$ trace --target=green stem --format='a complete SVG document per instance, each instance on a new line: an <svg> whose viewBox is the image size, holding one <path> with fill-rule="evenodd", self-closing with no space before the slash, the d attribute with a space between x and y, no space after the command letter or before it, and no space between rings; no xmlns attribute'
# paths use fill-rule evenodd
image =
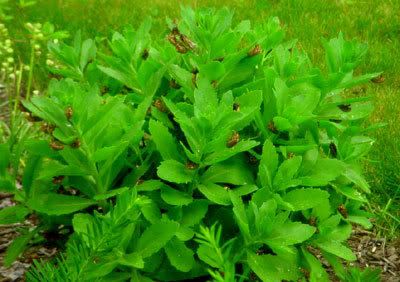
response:
<svg viewBox="0 0 400 282"><path fill-rule="evenodd" d="M23 65L21 62L20 65L19 72L17 80L15 97L14 104L14 108L12 114L12 122L14 122L17 114L18 105L20 101L20 95L21 87L23 72Z"/></svg>
<svg viewBox="0 0 400 282"><path fill-rule="evenodd" d="M31 52L29 68L28 80L26 96L26 100L30 101L29 100L30 98L31 86L32 88L33 72L35 56L34 42L32 42L31 45Z"/></svg>

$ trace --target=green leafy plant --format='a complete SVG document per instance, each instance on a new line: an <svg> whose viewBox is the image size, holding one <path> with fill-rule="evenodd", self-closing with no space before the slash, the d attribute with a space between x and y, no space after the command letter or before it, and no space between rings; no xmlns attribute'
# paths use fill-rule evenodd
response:
<svg viewBox="0 0 400 282"><path fill-rule="evenodd" d="M363 210L369 186L361 172L360 162L374 142L366 133L375 127L364 128L361 123L373 111L368 97L352 97L345 90L369 80L379 74L355 75L354 70L367 52L366 45L344 40L342 33L336 38L324 41L327 72L314 67L305 53L298 48L295 41L284 42L284 31L275 17L253 28L248 20L232 26L233 13L226 9L206 9L195 11L183 7L181 21L167 21L169 27L164 40L153 40L149 35L151 21L147 20L136 30L129 27L121 33L115 33L106 47L76 36L73 46L62 43L50 43L49 47L59 65L51 71L63 78L51 82L46 96L32 98L23 105L42 123L46 138L27 141L25 145L29 153L23 184L23 206L33 212L59 223L70 225L74 231L67 243L64 254L54 262L36 263L26 278L30 281L175 281L198 278L219 281L328 281L329 277L318 257L319 252L332 265L338 277L345 280L342 262L356 260L346 242L355 223L370 228L369 214Z"/></svg>

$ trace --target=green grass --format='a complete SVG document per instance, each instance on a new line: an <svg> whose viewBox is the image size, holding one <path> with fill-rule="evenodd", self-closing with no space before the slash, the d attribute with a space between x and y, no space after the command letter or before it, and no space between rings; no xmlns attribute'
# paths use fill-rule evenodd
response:
<svg viewBox="0 0 400 282"><path fill-rule="evenodd" d="M112 0L71 0L67 1L41 0L36 6L21 10L15 10L14 33L23 42L22 34L18 34L24 22L29 21L45 22L50 21L60 29L66 29L72 33L81 28L86 36L109 36L113 30L120 30L126 23L136 26L147 16L154 16L154 31L162 31L165 27L165 16L176 17L179 12L179 3L191 5L195 7L206 6L228 6L236 12L235 20L250 19L254 22L261 21L271 16L278 16L287 29L287 38L298 38L300 47L307 51L312 61L318 64L323 64L321 37L329 38L337 35L342 30L347 38L355 38L369 44L369 53L361 68L362 72L384 71L385 82L381 84L370 84L366 89L366 95L372 96L375 102L376 110L370 122L386 122L387 126L372 133L377 142L369 157L371 162L366 165L367 174L374 192L371 197L373 210L378 214L377 225L384 235L391 237L396 236L400 221L400 146L397 142L400 138L400 104L398 100L400 93L400 29L400 1L396 0L377 1L373 0L329 0L324 1L306 0L299 1L291 0L281 0L213 1L209 0L197 1L158 0L154 1Z"/></svg>

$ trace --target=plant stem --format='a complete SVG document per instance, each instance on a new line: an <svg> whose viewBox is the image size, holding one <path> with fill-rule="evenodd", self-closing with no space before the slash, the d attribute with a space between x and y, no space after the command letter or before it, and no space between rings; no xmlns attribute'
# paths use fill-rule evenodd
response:
<svg viewBox="0 0 400 282"><path fill-rule="evenodd" d="M30 98L30 93L32 84L33 76L33 71L35 55L34 42L31 42L31 52L29 68L28 80L26 96L26 100L29 100Z"/></svg>
<svg viewBox="0 0 400 282"><path fill-rule="evenodd" d="M14 103L14 108L12 114L12 119L14 123L15 119L15 118L17 114L18 105L20 100L20 95L21 87L23 72L23 65L21 62L20 65L19 72L17 80L15 96Z"/></svg>

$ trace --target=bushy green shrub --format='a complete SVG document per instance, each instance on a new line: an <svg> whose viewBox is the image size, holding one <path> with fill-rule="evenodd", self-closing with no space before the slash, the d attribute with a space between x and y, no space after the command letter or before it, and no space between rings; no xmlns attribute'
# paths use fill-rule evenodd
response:
<svg viewBox="0 0 400 282"><path fill-rule="evenodd" d="M37 213L46 223L72 225L74 232L70 237L64 253L55 262L37 263L27 276L30 281L174 281L196 278L220 281L328 281L328 275L317 254L321 254L333 266L338 278L347 279L340 261L355 261L355 256L346 245L354 223L370 228L369 216L363 209L369 187L361 172L359 163L374 143L361 123L373 110L367 97L351 97L346 90L369 80L379 74L355 75L355 69L367 51L366 45L344 40L343 35L325 42L327 73L314 67L304 52L298 48L295 41L284 41L284 31L275 17L253 28L248 20L232 26L233 13L226 9L194 11L184 7L180 21L168 21L169 29L163 40L152 40L150 36L151 20L144 22L138 30L127 27L122 33L115 33L106 47L90 39L83 41L78 33L72 46L62 43L50 43L49 47L57 61L51 71L60 78L51 82L46 95L33 97L23 104L34 118L41 120L45 138L25 142L29 157L25 170L20 205L12 208Z"/></svg>

